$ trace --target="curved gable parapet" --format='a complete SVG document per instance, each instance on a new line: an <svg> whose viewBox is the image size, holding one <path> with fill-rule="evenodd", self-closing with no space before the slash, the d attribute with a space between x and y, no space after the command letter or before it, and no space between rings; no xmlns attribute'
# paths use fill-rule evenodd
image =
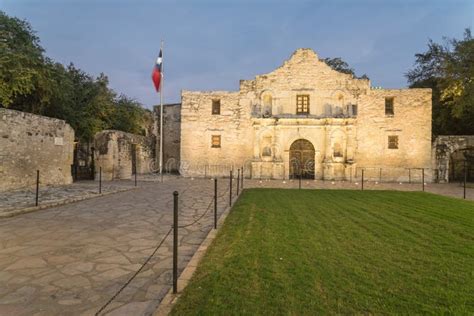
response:
<svg viewBox="0 0 474 316"><path fill-rule="evenodd" d="M352 75L339 72L333 69L318 57L317 53L309 48L300 48L293 53L290 58L284 61L282 65L269 73L258 75L253 80L241 80L240 85L240 90L244 92L251 90L275 89L279 90L286 89L294 89L341 90L358 88L359 89L368 90L370 86L370 81L366 79L357 79Z"/></svg>

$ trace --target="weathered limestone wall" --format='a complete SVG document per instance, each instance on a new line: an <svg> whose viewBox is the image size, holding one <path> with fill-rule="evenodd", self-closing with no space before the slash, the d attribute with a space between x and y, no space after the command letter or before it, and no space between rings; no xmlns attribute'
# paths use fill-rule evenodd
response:
<svg viewBox="0 0 474 316"><path fill-rule="evenodd" d="M185 176L202 176L207 175L224 176L229 174L230 167L238 168L245 164L246 160L252 158L253 138L252 123L250 119L250 109L248 104L240 104L239 99L239 93L218 91L214 92L198 92L182 91L181 126L181 174ZM212 102L215 98L221 101L221 110L219 115L212 115ZM221 135L221 148L215 148L211 147L212 135Z"/></svg>
<svg viewBox="0 0 474 316"><path fill-rule="evenodd" d="M122 132L114 130L106 130L96 134L94 141L94 147L96 151L95 158L95 178L98 179L100 167L102 170L102 180L130 179L134 173L136 160L136 166L137 174L145 174L150 172L150 168L154 167L154 137L149 137Z"/></svg>
<svg viewBox="0 0 474 316"><path fill-rule="evenodd" d="M382 172L386 172L385 176L388 180L403 181L408 180L408 171L404 168L425 168L425 181L431 181L431 89L384 89L382 90L371 90L368 94L360 96L359 111L357 118L357 133L356 137L357 147L355 158L359 167L376 168L383 168ZM394 115L385 115L385 97L394 97ZM398 136L398 149L388 149L388 136Z"/></svg>
<svg viewBox="0 0 474 316"><path fill-rule="evenodd" d="M166 172L176 172L179 170L180 160L181 130L181 103L175 104L165 104L163 108L163 169ZM160 105L154 107L155 124L154 133L156 136L156 167L159 167L160 130Z"/></svg>
<svg viewBox="0 0 474 316"><path fill-rule="evenodd" d="M435 179L439 182L451 182L450 175L452 175L453 163L452 155L457 151L463 151L467 150L474 151L474 135L451 135L453 136L443 135L436 138L433 143L432 149L433 153L432 152L433 161L432 159L433 170L435 170Z"/></svg>
<svg viewBox="0 0 474 316"><path fill-rule="evenodd" d="M57 185L72 183L71 166L73 162L74 131L65 121L33 114L0 108L0 191L4 191L14 189L31 186L36 183L36 171L40 169L40 185Z"/></svg>

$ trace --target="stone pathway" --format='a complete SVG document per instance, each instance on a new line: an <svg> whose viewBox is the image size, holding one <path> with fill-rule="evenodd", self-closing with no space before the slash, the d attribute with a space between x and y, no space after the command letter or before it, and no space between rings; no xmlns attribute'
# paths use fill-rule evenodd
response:
<svg viewBox="0 0 474 316"><path fill-rule="evenodd" d="M177 189L180 193L180 226L190 223L209 208L208 213L196 224L179 230L179 270L182 271L213 225L212 205L213 181L202 179L195 180L174 178L164 182L140 182L138 189L105 196L4 219L0 219L0 304L0 315L94 315L141 266L169 230L172 223L172 192ZM172 241L170 236L142 271L129 285L101 314L108 315L151 315L171 285ZM218 207L220 214L228 204L228 181L220 181Z"/></svg>
<svg viewBox="0 0 474 316"><path fill-rule="evenodd" d="M79 181L69 185L53 186L40 186L39 193L39 208L46 207L69 203L75 201L99 196L99 183L96 181ZM35 205L36 187L4 192L0 192L0 218L10 216L17 213L21 213L22 210L35 210ZM123 181L106 181L102 182L101 194L108 194L128 190L134 188L134 181L121 180Z"/></svg>

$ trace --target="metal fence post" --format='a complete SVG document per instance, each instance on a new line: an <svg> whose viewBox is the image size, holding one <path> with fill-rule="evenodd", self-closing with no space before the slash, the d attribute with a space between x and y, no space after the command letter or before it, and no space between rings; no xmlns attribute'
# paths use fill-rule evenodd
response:
<svg viewBox="0 0 474 316"><path fill-rule="evenodd" d="M232 206L232 170L230 170L230 182L229 189L230 187L229 194L230 194L229 201L229 206Z"/></svg>
<svg viewBox="0 0 474 316"><path fill-rule="evenodd" d="M177 282L178 276L177 278L178 270L178 196L179 192L175 191L173 193L174 200L173 219L173 293L176 294L177 292Z"/></svg>
<svg viewBox="0 0 474 316"><path fill-rule="evenodd" d="M411 168L408 168L409 174L409 184L411 184Z"/></svg>
<svg viewBox="0 0 474 316"><path fill-rule="evenodd" d="M463 194L463 198L466 199L466 186L467 176L466 159L464 162L464 177Z"/></svg>
<svg viewBox="0 0 474 316"><path fill-rule="evenodd" d="M361 190L364 190L364 169L362 169L362 173L361 186Z"/></svg>
<svg viewBox="0 0 474 316"><path fill-rule="evenodd" d="M424 174L424 168L422 168L422 189L423 193L425 190L425 186L424 177L425 179Z"/></svg>
<svg viewBox="0 0 474 316"><path fill-rule="evenodd" d="M238 170L237 185L237 196L239 195L240 181L240 167Z"/></svg>
<svg viewBox="0 0 474 316"><path fill-rule="evenodd" d="M382 168L380 168L379 173L379 182L383 181L382 180Z"/></svg>
<svg viewBox="0 0 474 316"><path fill-rule="evenodd" d="M101 184L102 177L101 166L99 169L99 194L101 194L102 188L102 182Z"/></svg>
<svg viewBox="0 0 474 316"><path fill-rule="evenodd" d="M352 183L352 172L353 170L351 165L350 172L350 183Z"/></svg>
<svg viewBox="0 0 474 316"><path fill-rule="evenodd" d="M134 176L135 188L137 185L137 170L136 163L134 168L135 170L134 169L135 173L135 178Z"/></svg>
<svg viewBox="0 0 474 316"><path fill-rule="evenodd" d="M241 171L242 169L241 182L241 188L243 191L244 185L244 168L242 165Z"/></svg>
<svg viewBox="0 0 474 316"><path fill-rule="evenodd" d="M35 202L35 206L38 206L39 202L39 175L40 171L38 170L37 169L36 185L36 189Z"/></svg>
<svg viewBox="0 0 474 316"><path fill-rule="evenodd" d="M217 178L215 178L214 181L214 229L217 229Z"/></svg>

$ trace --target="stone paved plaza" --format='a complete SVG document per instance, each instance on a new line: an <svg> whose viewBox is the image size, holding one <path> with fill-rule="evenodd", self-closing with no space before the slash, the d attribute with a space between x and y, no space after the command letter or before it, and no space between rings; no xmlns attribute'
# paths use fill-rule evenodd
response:
<svg viewBox="0 0 474 316"><path fill-rule="evenodd" d="M0 220L0 315L94 315L133 274L153 251L158 243L170 229L172 222L172 192L177 189L180 193L180 225L189 223L206 211L212 200L214 183L210 180L171 179L164 182L140 182L138 189L109 195ZM172 243L170 236L149 263L121 294L101 314L118 315L147 315L153 312L170 286L172 261L171 247ZM197 224L179 230L180 245L179 252L179 269L182 270L212 227L212 208ZM228 204L227 180L219 186L219 213L223 212Z"/></svg>
<svg viewBox="0 0 474 316"><path fill-rule="evenodd" d="M213 181L209 179L196 179L167 177L164 182L142 181L137 189L34 212L0 220L0 283L0 315L94 315L140 267L170 229L172 222L172 191L180 191L180 225L184 225L198 218L210 207L209 211L197 224L180 229L179 268L181 272L212 227L212 209ZM129 285L101 314L108 315L151 315L171 286L172 246L171 235L146 266ZM360 189L360 183L302 180L302 188ZM299 184L297 180L245 180L245 187L267 187L298 188ZM426 184L425 191L462 198L462 188L457 184ZM365 189L421 190L421 183L414 184L378 183L373 181L364 184ZM228 206L228 179L219 179L219 214ZM474 200L474 189L467 189L467 198ZM236 186L234 181L234 198Z"/></svg>
<svg viewBox="0 0 474 316"><path fill-rule="evenodd" d="M80 181L69 185L53 186L45 186L41 185L39 189L39 207L50 206L57 204L63 204L77 200L95 197L99 195L99 183L96 181ZM7 217L19 212L24 211L33 210L35 206L36 187L2 192L0 196L0 217ZM103 181L101 189L102 194L108 194L123 191L134 188L134 181L121 180L123 181Z"/></svg>

